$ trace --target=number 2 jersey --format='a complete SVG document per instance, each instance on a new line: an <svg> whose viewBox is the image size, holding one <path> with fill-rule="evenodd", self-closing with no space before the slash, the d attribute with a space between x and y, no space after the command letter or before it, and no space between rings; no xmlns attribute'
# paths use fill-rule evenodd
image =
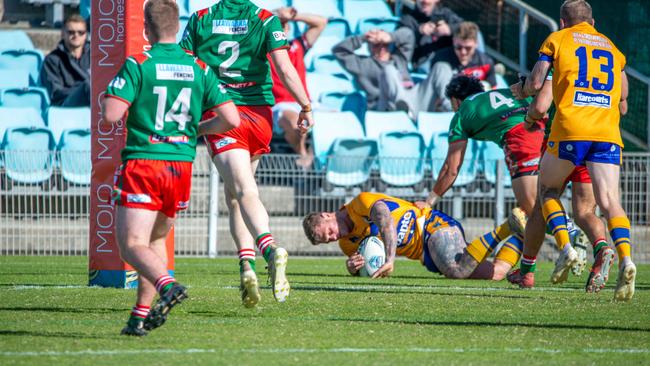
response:
<svg viewBox="0 0 650 366"><path fill-rule="evenodd" d="M270 67L267 58L268 53L275 50L289 47L286 36L278 18L270 12L255 5L248 0L221 0L209 8L197 11L190 17L180 47L191 51L214 69L232 97L236 105L274 105Z"/></svg>
<svg viewBox="0 0 650 366"><path fill-rule="evenodd" d="M608 142L623 146L619 129L620 115L618 107L621 96L621 75L626 63L625 57L607 37L597 32L592 25L584 22L553 33L544 41L539 51L541 60L551 62L553 67L553 97L557 109L551 129L549 141L589 141Z"/></svg>
<svg viewBox="0 0 650 366"><path fill-rule="evenodd" d="M142 159L176 161L194 161L198 126L203 112L230 101L226 91L220 87L217 77L209 67L189 54L176 44L163 44L157 43L148 51L138 55L128 57L119 73L110 83L105 96L119 99L129 104L127 123L127 139L125 147L122 151L122 161L133 159Z"/></svg>

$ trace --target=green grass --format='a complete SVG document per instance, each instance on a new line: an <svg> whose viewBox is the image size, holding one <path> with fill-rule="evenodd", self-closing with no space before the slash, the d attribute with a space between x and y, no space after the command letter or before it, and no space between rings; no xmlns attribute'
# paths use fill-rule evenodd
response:
<svg viewBox="0 0 650 366"><path fill-rule="evenodd" d="M447 280L429 273L416 262L399 261L394 277L380 280L350 277L346 274L342 259L292 259L288 268L293 291L285 304L275 303L267 285L262 290L263 299L256 309L245 309L240 305L236 259L181 259L177 260L177 279L190 286L190 299L173 311L166 325L141 339L120 336L119 332L127 318L135 296L135 291L86 287L87 260L82 257L0 257L0 364L49 365L183 364L194 366L204 364L248 365L313 364L386 364L535 364L649 364L650 357L650 266L638 266L637 293L630 304L612 302L615 271L607 288L599 295L584 294L583 284L586 274L558 287L551 287L548 281L551 267L544 264L538 271L538 288L526 291L515 289L505 282ZM266 273L259 273L261 282L265 283Z"/></svg>

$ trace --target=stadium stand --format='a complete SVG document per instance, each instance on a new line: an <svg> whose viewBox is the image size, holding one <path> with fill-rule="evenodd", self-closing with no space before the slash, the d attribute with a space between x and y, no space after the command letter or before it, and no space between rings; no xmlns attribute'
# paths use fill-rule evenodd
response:
<svg viewBox="0 0 650 366"><path fill-rule="evenodd" d="M258 6L268 10L273 10L282 7L286 7L288 4L288 2L284 0L252 0L252 2Z"/></svg>
<svg viewBox="0 0 650 366"><path fill-rule="evenodd" d="M454 113L452 112L419 112L417 120L417 128L423 137L426 144L430 146L433 136L442 132L447 132L449 129L449 125Z"/></svg>
<svg viewBox="0 0 650 366"><path fill-rule="evenodd" d="M379 29L383 30L387 32L393 32L397 27L399 22L398 18L390 17L392 18L371 18L363 18L359 20L357 27L357 34L363 34L373 29Z"/></svg>
<svg viewBox="0 0 650 366"><path fill-rule="evenodd" d="M27 33L21 30L4 30L0 32L0 50L34 50L34 46L32 42Z"/></svg>
<svg viewBox="0 0 650 366"><path fill-rule="evenodd" d="M64 130L61 136L57 149L61 174L61 179L56 184L61 190L65 190L69 184L82 185L89 185L91 177L91 158L90 154L91 146L91 138L90 129L72 129Z"/></svg>
<svg viewBox="0 0 650 366"><path fill-rule="evenodd" d="M15 88L25 88L29 87L30 83L30 75L29 70L25 69L4 69L0 68L0 89Z"/></svg>
<svg viewBox="0 0 650 366"><path fill-rule="evenodd" d="M318 101L322 94L330 92L340 92L349 93L355 91L355 88L352 82L344 78L333 75L331 75L308 72L306 76L307 85L309 92L312 101Z"/></svg>
<svg viewBox="0 0 650 366"><path fill-rule="evenodd" d="M186 0L186 7L188 10L190 14L202 9L207 8L215 4L215 0Z"/></svg>
<svg viewBox="0 0 650 366"><path fill-rule="evenodd" d="M426 146L421 134L417 132L383 132L379 138L379 145L378 164L381 181L390 185L399 187L414 186L415 191L421 191L424 187L422 183L424 178L425 158ZM383 185L378 185L378 190L383 192Z"/></svg>
<svg viewBox="0 0 650 366"><path fill-rule="evenodd" d="M0 125L0 141L4 141L5 131L10 128L17 127L46 127L40 112L31 108L22 108L0 107Z"/></svg>
<svg viewBox="0 0 650 366"><path fill-rule="evenodd" d="M30 108L34 109L40 113L48 109L50 103L48 93L44 88L36 87L30 87L26 88L13 88L3 89L0 94L0 106L16 108Z"/></svg>
<svg viewBox="0 0 650 366"><path fill-rule="evenodd" d="M333 55L330 54L326 55L318 55L313 58L310 71L315 73L326 74L342 77L349 80L352 80L352 76L343 68Z"/></svg>
<svg viewBox="0 0 650 366"><path fill-rule="evenodd" d="M325 190L329 191L332 186L339 186L347 188L362 185L362 190L366 191L370 190L369 181L371 170L374 164L374 160L377 155L377 141L366 139L336 139L331 149L331 155L328 159L325 174Z"/></svg>
<svg viewBox="0 0 650 366"><path fill-rule="evenodd" d="M393 14L385 1L381 0L347 0L343 2L343 16L348 22L351 29L358 30L358 24L360 19L365 18L392 18Z"/></svg>
<svg viewBox="0 0 650 366"><path fill-rule="evenodd" d="M479 144L480 158L480 165L486 180L488 182L493 185L496 184L496 174L497 164L504 164L505 158L503 150L496 144L488 142L482 142ZM511 187L512 185L510 174L504 166L503 173L504 187Z"/></svg>
<svg viewBox="0 0 650 366"><path fill-rule="evenodd" d="M49 181L53 172L53 153L55 146L54 139L49 129L42 127L14 127L6 129L5 136L2 145L2 150L4 150L4 168L6 176L14 183L35 184L40 183L45 190L50 188Z"/></svg>
<svg viewBox="0 0 650 366"><path fill-rule="evenodd" d="M346 19L340 18L333 18L329 20L328 24L324 30L321 34L321 36L330 36L334 37L338 39L343 39L351 34L351 29Z"/></svg>
<svg viewBox="0 0 650 366"><path fill-rule="evenodd" d="M362 125L357 118L352 112L328 112L319 110L314 112L314 117L324 122L318 123L313 127L312 133L312 137L315 160L320 166L324 166L327 160L327 156L331 154L331 148L335 140L348 138L351 139L362 139L364 136Z"/></svg>
<svg viewBox="0 0 650 366"><path fill-rule="evenodd" d="M74 129L90 129L90 108L86 107L73 108L61 107L50 107L47 113L47 126L52 132L56 142L59 142L64 131Z"/></svg>
<svg viewBox="0 0 650 366"><path fill-rule="evenodd" d="M37 50L13 49L15 50L5 50L0 52L0 68L5 69L17 70L18 69L24 69L28 70L30 77L30 85L37 85L38 83L41 66L43 62L43 54Z"/></svg>
<svg viewBox="0 0 650 366"><path fill-rule="evenodd" d="M321 94L319 109L325 110L342 111L350 111L355 114L359 121L364 121L366 110L366 99L363 93L356 91L351 93L347 93L333 92Z"/></svg>
<svg viewBox="0 0 650 366"><path fill-rule="evenodd" d="M396 131L405 132L415 132L417 129L406 113L401 111L389 112L368 111L365 116L364 122L365 132L365 136L370 139L378 140L382 132L392 132Z"/></svg>
<svg viewBox="0 0 650 366"><path fill-rule="evenodd" d="M476 141L469 139L463 162L454 185L457 186L464 186L474 182L476 179L478 171L478 147ZM429 149L430 153L432 174L432 177L435 181L439 172L444 163L448 149L448 132L443 132L434 135L432 139L432 145Z"/></svg>

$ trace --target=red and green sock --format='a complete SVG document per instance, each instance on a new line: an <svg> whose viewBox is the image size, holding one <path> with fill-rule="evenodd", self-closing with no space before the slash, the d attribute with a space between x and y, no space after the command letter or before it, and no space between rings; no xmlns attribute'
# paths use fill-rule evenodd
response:
<svg viewBox="0 0 650 366"><path fill-rule="evenodd" d="M132 309L129 321L135 321L137 322L142 321L146 318L149 313L150 309L150 306L141 304L136 304Z"/></svg>
<svg viewBox="0 0 650 366"><path fill-rule="evenodd" d="M174 278L168 275L163 275L157 279L154 285L155 285L156 290L161 296L169 290L173 285L176 282Z"/></svg>
<svg viewBox="0 0 650 366"><path fill-rule="evenodd" d="M598 238L593 244L592 242L593 254L595 258L597 254L597 253L602 249L608 246L607 242L606 242L605 238Z"/></svg>
<svg viewBox="0 0 650 366"><path fill-rule="evenodd" d="M523 275L530 272L534 273L536 269L536 256L528 256L524 254L522 257L520 264L520 268L521 272L519 272Z"/></svg>
<svg viewBox="0 0 650 366"><path fill-rule="evenodd" d="M238 251L240 268L240 273L244 271L243 266L245 262L248 262L253 272L255 272L255 250L251 248L243 248Z"/></svg>
<svg viewBox="0 0 650 366"><path fill-rule="evenodd" d="M268 262L272 251L274 246L274 240L272 234L267 232L268 233L263 233L256 238L256 245L259 250L262 254L266 262Z"/></svg>

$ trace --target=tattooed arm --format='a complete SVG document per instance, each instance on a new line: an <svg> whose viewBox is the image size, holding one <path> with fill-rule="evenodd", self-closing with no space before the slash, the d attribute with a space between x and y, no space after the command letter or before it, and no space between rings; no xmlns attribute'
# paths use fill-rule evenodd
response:
<svg viewBox="0 0 650 366"><path fill-rule="evenodd" d="M382 201L377 201L372 207L370 213L370 219L378 228L385 246L386 257L386 261L384 265L378 269L372 278L387 277L392 273L396 253L397 239L397 234L393 222L389 207Z"/></svg>

